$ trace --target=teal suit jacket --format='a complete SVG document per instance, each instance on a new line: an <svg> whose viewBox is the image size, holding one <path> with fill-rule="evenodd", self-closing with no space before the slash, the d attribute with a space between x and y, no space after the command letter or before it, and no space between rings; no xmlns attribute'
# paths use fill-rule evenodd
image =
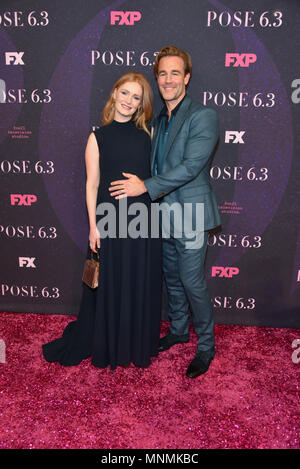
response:
<svg viewBox="0 0 300 469"><path fill-rule="evenodd" d="M153 123L153 130L151 160L151 169L152 177L143 181L152 201L161 200L170 204L175 202L184 203L204 203L204 230L209 230L221 224L217 202L210 183L210 167L212 153L219 137L218 118L215 110L194 102L189 96L185 97L175 116L168 139L165 151L161 174L153 176L154 163L159 131L159 122L156 118Z"/></svg>

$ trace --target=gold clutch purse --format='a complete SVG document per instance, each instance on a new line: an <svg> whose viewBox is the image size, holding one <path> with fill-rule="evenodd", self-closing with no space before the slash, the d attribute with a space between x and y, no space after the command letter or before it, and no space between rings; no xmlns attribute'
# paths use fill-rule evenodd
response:
<svg viewBox="0 0 300 469"><path fill-rule="evenodd" d="M91 249L91 259L88 259L85 261L83 274L82 277L82 281L91 288L93 288L93 289L98 287L99 271L100 260L99 259L99 254L97 251L97 259L96 261L93 257L93 252Z"/></svg>

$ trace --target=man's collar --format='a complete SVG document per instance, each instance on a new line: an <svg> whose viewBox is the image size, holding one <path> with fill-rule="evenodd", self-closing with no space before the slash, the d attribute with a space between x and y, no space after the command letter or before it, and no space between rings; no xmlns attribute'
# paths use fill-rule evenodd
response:
<svg viewBox="0 0 300 469"><path fill-rule="evenodd" d="M183 98L181 100L175 107L171 112L171 115L174 116L175 116L181 105L185 99L187 95L186 93ZM166 106L165 104L161 111L159 115L159 118L163 116L163 115L168 117L168 110Z"/></svg>

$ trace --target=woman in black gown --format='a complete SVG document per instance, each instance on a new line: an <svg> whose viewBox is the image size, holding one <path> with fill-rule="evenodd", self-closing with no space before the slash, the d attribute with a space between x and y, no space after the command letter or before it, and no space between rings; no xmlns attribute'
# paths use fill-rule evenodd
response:
<svg viewBox="0 0 300 469"><path fill-rule="evenodd" d="M103 111L102 126L90 134L87 144L85 157L87 174L86 197L90 228L87 258L91 256L91 251L100 253L100 263L99 286L95 290L84 284L78 318L68 324L60 338L43 345L43 355L48 362L58 362L65 366L75 365L91 356L91 363L97 367L104 368L110 365L111 369L133 363L137 366L146 367L151 364L151 357L158 355L161 302L161 245L159 236L151 236L151 223L154 224L153 207L148 194L117 200L109 193L110 182L124 177L122 173L130 173L138 175L142 180L150 177L150 134L147 126L153 114L153 103L151 87L145 77L138 73L126 73L115 83L108 101Z"/></svg>

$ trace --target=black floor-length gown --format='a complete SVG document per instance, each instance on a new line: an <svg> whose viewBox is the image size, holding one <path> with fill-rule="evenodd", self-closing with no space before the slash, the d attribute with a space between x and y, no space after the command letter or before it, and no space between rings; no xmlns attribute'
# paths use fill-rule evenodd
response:
<svg viewBox="0 0 300 469"><path fill-rule="evenodd" d="M107 236L101 239L99 286L94 290L84 284L82 286L82 294L78 318L68 324L60 338L43 345L44 358L49 362L57 361L66 366L76 365L84 359L91 357L91 363L98 367L104 368L110 365L111 369L133 363L137 366L146 367L150 365L152 356L157 356L160 324L162 275L161 270L161 241L159 237L151 237L151 202L147 192L138 197L130 197L117 200L111 196L108 189L112 180L125 179L121 172L132 173L144 179L150 176L150 138L144 130L138 129L133 121L122 123L115 121L94 131L98 143L100 156L100 182L96 205L109 202L116 215L116 237ZM147 225L143 221L148 222L147 237L120 237L120 229L123 233L125 228L129 228L131 222L138 229ZM118 219L122 205L126 204L131 214L127 216L126 226ZM147 215L137 223L137 216L142 212L133 210L137 202L147 209ZM96 222L107 215L107 211L100 215L96 215ZM89 248L86 256L91 257Z"/></svg>

